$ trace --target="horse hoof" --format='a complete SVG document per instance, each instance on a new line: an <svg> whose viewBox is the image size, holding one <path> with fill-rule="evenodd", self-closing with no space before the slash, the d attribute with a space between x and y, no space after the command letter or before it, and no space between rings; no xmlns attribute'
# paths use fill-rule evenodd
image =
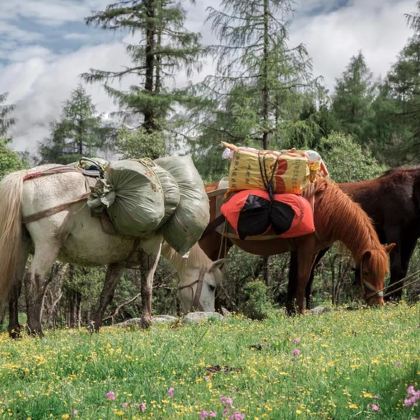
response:
<svg viewBox="0 0 420 420"><path fill-rule="evenodd" d="M19 327L9 330L9 337L12 339L16 340L21 338L21 327Z"/></svg>
<svg viewBox="0 0 420 420"><path fill-rule="evenodd" d="M142 329L146 329L150 328L152 321L152 320L151 316L142 316L140 322L140 326Z"/></svg>
<svg viewBox="0 0 420 420"><path fill-rule="evenodd" d="M42 330L40 329L32 329L29 327L27 327L27 331L29 336L41 338L45 337L44 336L44 334Z"/></svg>

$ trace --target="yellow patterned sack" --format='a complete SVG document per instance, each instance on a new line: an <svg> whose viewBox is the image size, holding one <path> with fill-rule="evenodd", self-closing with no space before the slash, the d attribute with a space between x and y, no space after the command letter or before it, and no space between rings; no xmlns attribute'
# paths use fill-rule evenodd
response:
<svg viewBox="0 0 420 420"><path fill-rule="evenodd" d="M234 191L252 189L268 190L268 186L271 184L273 188L273 193L288 193L301 194L303 189L309 181L313 181L320 168L324 163L315 161L309 160L306 151L298 151L293 149L279 152L277 151L261 150L245 147L240 147L227 143L222 142L224 146L232 151L229 172L229 190Z"/></svg>

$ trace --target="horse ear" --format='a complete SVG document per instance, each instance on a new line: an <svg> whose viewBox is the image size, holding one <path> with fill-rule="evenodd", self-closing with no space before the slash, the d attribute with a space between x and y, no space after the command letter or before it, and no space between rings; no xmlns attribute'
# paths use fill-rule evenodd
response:
<svg viewBox="0 0 420 420"><path fill-rule="evenodd" d="M210 272L217 268L220 269L222 269L225 263L225 258L221 258L223 259L219 259L213 262L209 270Z"/></svg>
<svg viewBox="0 0 420 420"><path fill-rule="evenodd" d="M370 259L372 255L371 251L366 251L362 256L361 263L364 264Z"/></svg>
<svg viewBox="0 0 420 420"><path fill-rule="evenodd" d="M392 244L388 244L384 245L384 247L385 251L389 254L396 246L396 243L390 243Z"/></svg>

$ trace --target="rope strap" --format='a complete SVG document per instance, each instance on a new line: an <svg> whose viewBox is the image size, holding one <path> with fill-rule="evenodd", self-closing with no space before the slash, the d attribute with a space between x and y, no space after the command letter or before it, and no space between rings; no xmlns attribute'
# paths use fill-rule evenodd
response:
<svg viewBox="0 0 420 420"><path fill-rule="evenodd" d="M81 202L85 200L89 197L90 193L86 193L81 196L69 202L64 203L54 207L38 212L31 215L23 218L22 221L23 224L27 224L55 214L65 210L70 206L77 203Z"/></svg>

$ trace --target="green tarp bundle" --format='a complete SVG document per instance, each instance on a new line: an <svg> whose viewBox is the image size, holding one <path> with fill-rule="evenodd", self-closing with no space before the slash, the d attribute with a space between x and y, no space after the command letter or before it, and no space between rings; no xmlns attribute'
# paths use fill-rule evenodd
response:
<svg viewBox="0 0 420 420"><path fill-rule="evenodd" d="M165 240L178 252L183 255L199 240L209 221L209 203L203 182L192 160L189 156L171 156L157 159L155 161L158 165L168 171L175 179L178 185L180 196L180 201L174 213L162 227L161 230Z"/></svg>
<svg viewBox="0 0 420 420"><path fill-rule="evenodd" d="M146 236L157 229L165 215L165 204L163 190L158 177L153 168L155 164L146 160L123 160L112 162L107 169L105 175L105 179L112 187L115 197L114 201L106 210L115 228L120 234L129 236L142 237Z"/></svg>
<svg viewBox="0 0 420 420"><path fill-rule="evenodd" d="M209 221L209 203L202 180L189 156L174 156L157 159L155 162L148 159L134 160L124 160L112 162L106 167L104 179L98 179L88 200L88 204L93 213L100 213L105 209L116 231L122 235L142 238L147 236L151 233L160 230L165 240L178 252L183 255L199 240Z"/></svg>
<svg viewBox="0 0 420 420"><path fill-rule="evenodd" d="M172 215L175 211L180 201L180 193L178 185L174 177L167 171L158 165L154 163L153 169L159 179L161 185L163 190L164 198L165 214L160 224L162 226Z"/></svg>

